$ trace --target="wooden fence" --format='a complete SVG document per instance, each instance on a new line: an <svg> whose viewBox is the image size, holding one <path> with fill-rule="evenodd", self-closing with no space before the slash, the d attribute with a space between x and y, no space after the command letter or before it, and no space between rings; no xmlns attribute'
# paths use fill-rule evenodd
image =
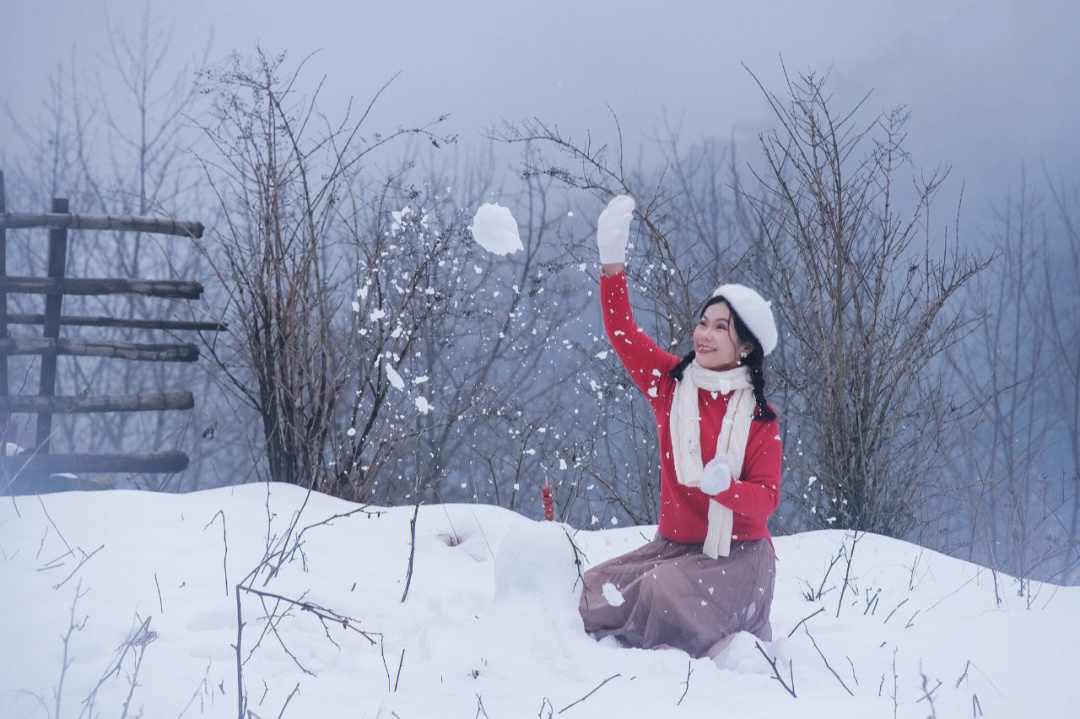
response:
<svg viewBox="0 0 1080 719"><path fill-rule="evenodd" d="M68 278L65 273L70 230L124 231L201 238L203 230L201 223L144 217L124 217L69 214L68 199L54 198L50 213L30 214L6 212L3 172L0 172L0 493L35 487L47 476L59 473L175 473L185 469L190 459L179 450L152 454L56 454L49 451L54 414L188 410L194 407L194 395L187 391L115 396L55 396L58 355L112 358L143 361L194 362L199 356L197 345L189 343L153 344L60 337L61 327L92 327L182 331L221 331L227 328L221 323L172 320L145 320L63 315L62 310L64 295L138 295L164 298L199 299L204 288L196 282L159 280ZM47 277L19 277L7 275L7 229L48 229ZM14 396L9 393L8 356L33 355L41 357L38 394ZM36 414L36 433L33 446L11 453L8 444L12 413ZM8 294L44 295L44 314L8 314ZM10 326L41 326L41 337L10 337Z"/></svg>

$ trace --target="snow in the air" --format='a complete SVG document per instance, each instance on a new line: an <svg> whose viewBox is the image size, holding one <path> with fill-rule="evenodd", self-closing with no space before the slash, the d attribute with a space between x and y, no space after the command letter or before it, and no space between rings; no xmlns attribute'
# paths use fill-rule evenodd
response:
<svg viewBox="0 0 1080 719"><path fill-rule="evenodd" d="M485 203L479 207L474 216L472 223L468 228L479 245L492 254L501 255L508 255L523 249L523 245L519 233L518 225L509 209L500 205L492 203Z"/></svg>
<svg viewBox="0 0 1080 719"><path fill-rule="evenodd" d="M853 552L850 532L820 531L776 538L777 576L770 642L737 634L718 659L692 659L678 650L649 651L622 647L613 637L598 642L584 633L578 611L580 571L652 540L655 526L585 531L484 505L438 505L413 508L368 508L287 485L248 484L182 495L120 490L2 498L0 513L0 717L83 717L89 698L96 717L133 717L237 717L238 583L241 677L252 716L263 717L611 717L712 716L862 719L869 717L1067 717L1080 705L1075 659L1080 641L1080 588L1018 582L1012 578L902 541L861 534ZM248 577L265 556L269 560L257 577Z"/></svg>
<svg viewBox="0 0 1080 719"><path fill-rule="evenodd" d="M405 385L403 379L397 371L388 363L384 363L386 373L388 380L393 387L399 390L403 390Z"/></svg>

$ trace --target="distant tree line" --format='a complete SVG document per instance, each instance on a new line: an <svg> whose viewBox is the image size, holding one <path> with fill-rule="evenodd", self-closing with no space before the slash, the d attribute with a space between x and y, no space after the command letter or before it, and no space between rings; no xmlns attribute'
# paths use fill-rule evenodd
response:
<svg viewBox="0 0 1080 719"><path fill-rule="evenodd" d="M124 236L71 242L73 275L196 279L208 285L198 318L226 321L231 332L203 338L205 360L194 367L115 365L83 358L60 365L63 393L130 393L153 389L195 388L198 407L186 417L159 415L60 420L54 445L66 450L184 448L194 461L182 476L119 478L122 485L183 491L257 480L291 482L364 503L489 502L539 517L539 486L553 484L560 518L582 528L657 521L658 475L653 417L606 344L598 313L594 216L612 194L631 193L638 207L628 266L637 320L664 348L685 353L701 299L721 280L752 283L774 301L782 341L765 366L770 400L779 412L785 449L784 499L773 529L854 528L905 538L1027 578L1080 580L1080 184L1045 167L991 207L969 238L930 214L947 173L922 176L905 155L903 107L864 120L829 98L827 81L812 74L790 79L781 93L761 87L774 115L755 159L742 167L732 146L707 137L689 142L669 128L656 143L659 163L627 157L620 136L608 143L569 138L540 120L505 124L491 133L491 149L462 156L440 117L389 128L370 127L375 97L360 109L326 107L311 64L259 51L176 77L158 72L170 46L148 21L134 42L115 28L102 72L116 75L128 94L108 101L80 67L63 68L55 77L38 118L11 118L21 148L3 148L9 209L46 207L50 196L70 196L73 211L172 215L207 225L203 242ZM525 251L507 258L488 255L473 242L467 227L476 208L487 200L510 206L520 226ZM181 307L144 299L81 299L70 311L149 319L181 311ZM36 238L9 232L8 272L22 274L45 261ZM496 157L516 157L519 174L502 173ZM10 374L34 376L30 360L19 360ZM18 443L24 428L11 426L6 439ZM102 335L136 341L134 331Z"/></svg>

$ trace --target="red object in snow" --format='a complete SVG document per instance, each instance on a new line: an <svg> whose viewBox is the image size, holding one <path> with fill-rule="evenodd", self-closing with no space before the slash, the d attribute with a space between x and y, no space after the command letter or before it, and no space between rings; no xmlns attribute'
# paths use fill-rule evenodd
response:
<svg viewBox="0 0 1080 719"><path fill-rule="evenodd" d="M554 518L554 513L552 493L552 488L548 486L541 487L544 511L544 519L551 522Z"/></svg>

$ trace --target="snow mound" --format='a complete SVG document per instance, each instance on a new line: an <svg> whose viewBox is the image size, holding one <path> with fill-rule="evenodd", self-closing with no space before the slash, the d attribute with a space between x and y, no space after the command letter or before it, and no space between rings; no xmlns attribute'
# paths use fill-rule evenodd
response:
<svg viewBox="0 0 1080 719"><path fill-rule="evenodd" d="M797 714L804 719L851 717L924 717L931 713L927 691L937 716L1020 716L1065 717L1080 701L1080 685L1072 679L1080 653L1080 589L1018 580L902 541L869 535L833 530L778 537L771 642L739 633L712 659L690 659L684 652L628 649L611 636L599 642L585 633L578 610L581 571L649 542L655 526L579 532L553 522L537 522L503 508L470 504L367 508L290 485L250 484L182 495L132 491L64 492L0 504L0 717L45 717L37 697L53 697L63 681L61 716L73 716L105 675L94 704L101 716L119 716L129 696L138 652L146 652L130 702L129 716L227 716L236 714L238 610L243 612L243 682L251 710L260 715L309 716L562 716L646 716L727 714L755 719ZM303 539L273 579L262 576L237 602L235 587L293 525ZM347 620L321 619L311 611L321 607ZM117 673L118 646L129 649ZM65 671L64 636L71 630Z"/></svg>
<svg viewBox="0 0 1080 719"><path fill-rule="evenodd" d="M574 553L570 537L561 524L553 522L526 522L515 523L506 533L496 553L495 564L495 603L521 600L555 607L571 602L576 609L577 594L580 590L580 583L574 559Z"/></svg>
<svg viewBox="0 0 1080 719"><path fill-rule="evenodd" d="M517 223L509 209L497 204L487 203L480 206L474 216L472 224L468 228L479 245L492 254L505 256L523 249Z"/></svg>

